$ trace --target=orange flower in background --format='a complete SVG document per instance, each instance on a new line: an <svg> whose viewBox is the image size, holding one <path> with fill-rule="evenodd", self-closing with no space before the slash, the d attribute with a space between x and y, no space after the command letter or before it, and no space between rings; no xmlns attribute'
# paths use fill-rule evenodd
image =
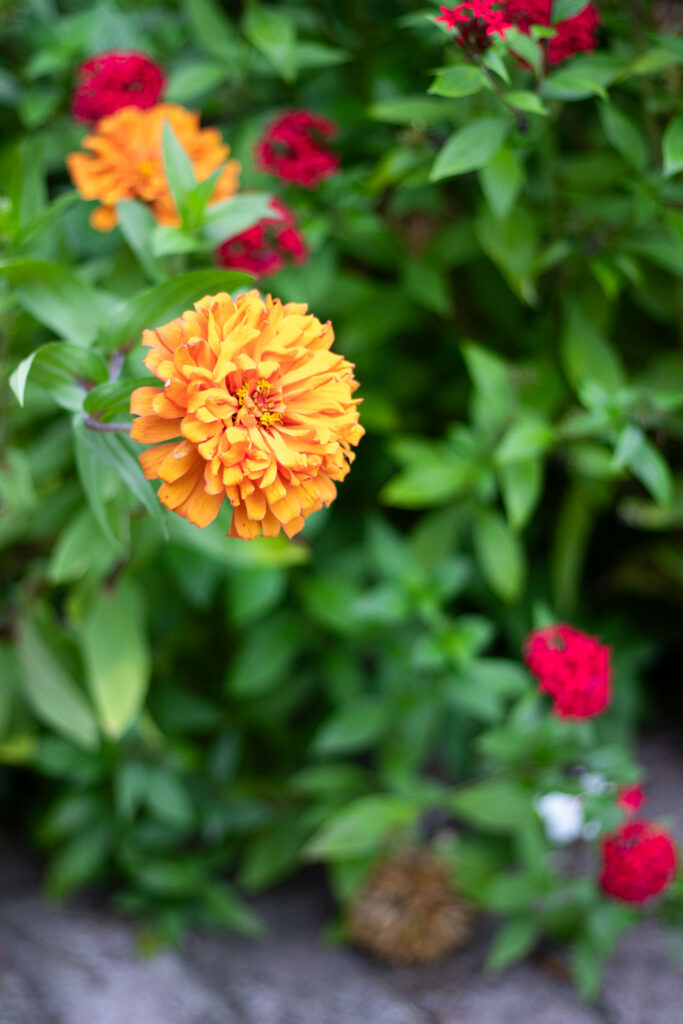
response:
<svg viewBox="0 0 683 1024"><path fill-rule="evenodd" d="M334 339L333 327L308 314L306 304L287 303L252 291L234 299L226 293L204 297L190 310L166 325L143 333L143 344L151 349L144 362L164 384L164 388L140 387L131 395L131 412L140 417L132 424L131 437L143 443L166 442L142 452L140 459L146 478L163 480L157 496L165 506L201 528L213 522L226 497L234 509L229 535L251 540L259 535L276 536L282 527L290 538L303 528L305 518L336 498L335 483L347 475L355 446L365 432L358 422L358 400L351 397L358 386L353 376L353 365L330 350Z"/></svg>
<svg viewBox="0 0 683 1024"><path fill-rule="evenodd" d="M99 231L111 231L117 224L116 202L126 199L137 199L146 202L158 223L167 226L177 226L181 223L165 175L162 140L164 122L168 121L177 139L191 159L196 179L200 181L206 179L226 161L230 151L216 128L200 128L199 113L187 110L180 105L163 103L146 109L128 106L98 120L92 133L84 138L83 147L90 152L70 153L66 161L73 183L85 200L99 200L101 204L90 216L91 225ZM240 167L238 161L229 161L217 181L209 203L214 203L229 197L237 190Z"/></svg>

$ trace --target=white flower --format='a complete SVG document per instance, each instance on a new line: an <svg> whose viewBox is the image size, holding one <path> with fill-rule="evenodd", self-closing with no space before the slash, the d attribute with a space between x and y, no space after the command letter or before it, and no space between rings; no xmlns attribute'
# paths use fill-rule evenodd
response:
<svg viewBox="0 0 683 1024"><path fill-rule="evenodd" d="M560 792L552 792L543 796L537 797L534 802L536 810L543 823L547 837L550 841L559 845L565 845L573 842L581 836L584 823L584 817L581 797Z"/></svg>

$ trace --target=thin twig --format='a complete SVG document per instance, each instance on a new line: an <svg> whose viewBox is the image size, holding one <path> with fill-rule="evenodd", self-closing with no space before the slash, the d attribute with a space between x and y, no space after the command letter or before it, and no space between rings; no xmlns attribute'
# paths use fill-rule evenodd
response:
<svg viewBox="0 0 683 1024"><path fill-rule="evenodd" d="M122 433L129 434L131 429L131 423L105 423L88 414L84 419L84 425L88 428L96 432L113 433Z"/></svg>
<svg viewBox="0 0 683 1024"><path fill-rule="evenodd" d="M114 353L111 357L109 367L109 381L112 382L118 379L125 357L124 352L119 350Z"/></svg>

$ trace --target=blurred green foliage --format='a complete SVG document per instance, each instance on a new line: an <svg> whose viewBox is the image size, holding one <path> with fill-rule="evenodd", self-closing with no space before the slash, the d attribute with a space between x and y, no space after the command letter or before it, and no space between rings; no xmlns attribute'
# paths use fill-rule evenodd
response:
<svg viewBox="0 0 683 1024"><path fill-rule="evenodd" d="M392 836L418 833L437 810L462 823L452 852L458 885L475 901L510 917L490 956L497 968L530 950L543 931L574 939L578 983L591 993L600 964L633 914L599 897L593 877L563 878L532 806L540 792L581 792L574 769L603 772L609 789L589 810L602 832L615 825L614 786L638 777L624 745L651 702L640 683L642 672L680 654L683 396L683 182L680 37L660 31L652 4L602 3L601 49L544 74L540 41L517 34L473 66L434 19L438 7L409 0L257 3L4 0L0 116L1 369L2 373L0 747L7 820L19 821L46 853L48 889L60 897L95 879L113 885L118 903L168 941L194 923L259 932L260 924L237 893L271 885L308 859L325 860L342 903L352 895ZM312 250L307 265L283 271L265 287L334 323L338 350L355 362L367 435L334 507L313 516L297 540L227 540L228 515L201 532L162 508L137 463L138 444L92 425L127 422L130 391L147 380L138 342L142 328L162 324L203 294L242 287L249 278L212 267L212 247L258 220L269 194L287 198ZM211 210L172 133L165 140L166 168L184 219L182 228L158 228L140 203L119 204L120 228L103 236L87 226L88 209L69 185L64 161L85 133L68 115L75 68L90 53L112 48L145 49L169 70L168 99L202 109L202 123L218 126L243 166L240 194ZM550 718L518 656L528 629L561 618L601 636L615 648L616 699L604 720L576 727ZM271 115L290 107L310 107L338 122L341 171L312 192L286 186L254 169L251 147ZM679 921L675 892L663 909Z"/></svg>

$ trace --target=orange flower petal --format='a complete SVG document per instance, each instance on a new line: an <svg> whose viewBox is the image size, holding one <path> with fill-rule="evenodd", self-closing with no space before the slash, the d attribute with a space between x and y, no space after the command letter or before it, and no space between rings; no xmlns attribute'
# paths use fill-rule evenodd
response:
<svg viewBox="0 0 683 1024"><path fill-rule="evenodd" d="M130 408L131 414L138 415L149 415L154 414L152 402L159 393L159 388L150 386L144 386L138 388L132 392L130 402Z"/></svg>
<svg viewBox="0 0 683 1024"><path fill-rule="evenodd" d="M139 459L145 475L146 479L157 479L159 476L159 468L167 457L177 446L173 443L159 445L155 447L147 449L140 454Z"/></svg>
<svg viewBox="0 0 683 1024"><path fill-rule="evenodd" d="M224 493L212 494L207 493L199 483L192 492L187 515L188 521L201 528L208 526L216 517L225 498Z"/></svg>
<svg viewBox="0 0 683 1024"><path fill-rule="evenodd" d="M261 531L261 526L260 522L251 520L244 505L241 504L235 508L232 521L238 536L244 539L253 539L259 535Z"/></svg>
<svg viewBox="0 0 683 1024"><path fill-rule="evenodd" d="M159 500L170 510L177 510L189 497L202 474L202 465L200 460L196 460L189 472L172 483L163 483L157 492Z"/></svg>
<svg viewBox="0 0 683 1024"><path fill-rule="evenodd" d="M145 443L151 443L169 440L180 436L180 420L173 420L163 419L155 415L143 415L133 422L131 430L131 437L135 440Z"/></svg>

